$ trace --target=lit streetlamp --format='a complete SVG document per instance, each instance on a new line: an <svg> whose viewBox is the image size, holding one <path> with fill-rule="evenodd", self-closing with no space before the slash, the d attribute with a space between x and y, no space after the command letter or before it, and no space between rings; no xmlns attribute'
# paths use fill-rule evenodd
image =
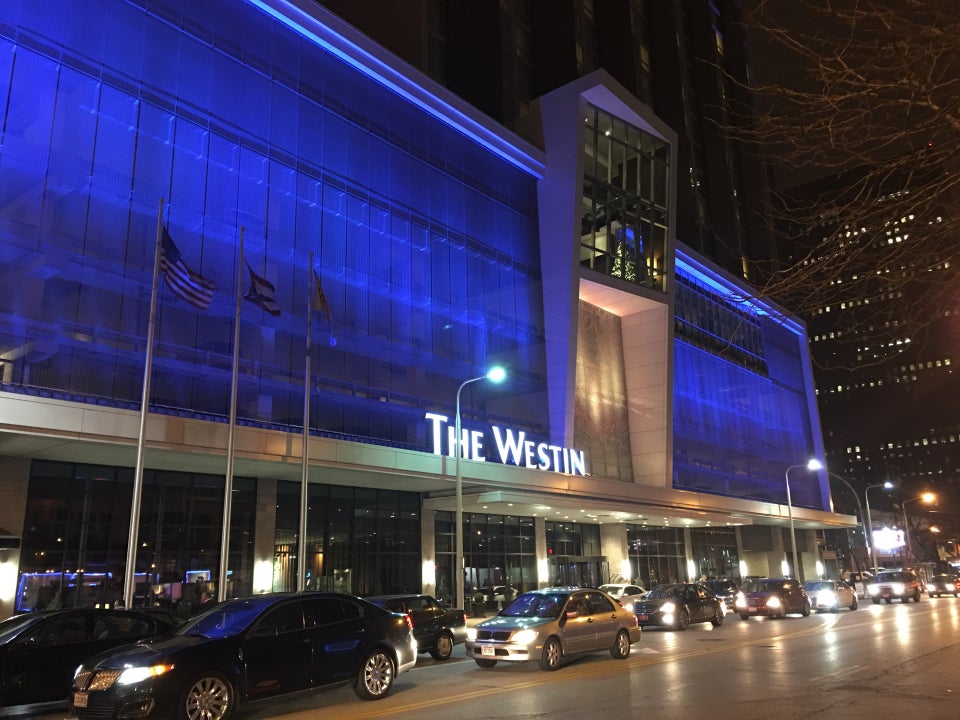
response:
<svg viewBox="0 0 960 720"><path fill-rule="evenodd" d="M868 543L872 561L871 573L875 574L878 566L874 542L872 522L870 513L869 494L869 490L873 488L881 487L888 490L893 488L894 484L888 480L884 482L867 486L864 491L866 507L867 529L869 534Z"/></svg>
<svg viewBox="0 0 960 720"><path fill-rule="evenodd" d="M817 471L824 468L822 463L815 458L811 458L806 464L789 466L785 472L785 479L789 521L794 569L794 573L799 580L803 583L803 575L802 568L799 563L796 540L790 486L789 473L791 469L805 468L810 471Z"/></svg>
<svg viewBox="0 0 960 720"><path fill-rule="evenodd" d="M463 443L462 439L460 402L461 392L466 385L482 380L488 380L494 383L501 383L506 377L506 372L503 367L495 366L489 370L487 374L464 381L459 387L456 394L455 435L454 448L455 454L456 494L456 557L455 561L456 581L455 585L457 602L459 607L465 607L464 582L464 568L465 570L463 539L463 507L461 461Z"/></svg>
<svg viewBox="0 0 960 720"><path fill-rule="evenodd" d="M903 517L904 528L907 556L910 561L914 560L913 556L910 538L909 527L906 509L907 502L921 501L926 504L930 504L935 502L937 498L935 494L931 492L925 492L919 496L905 500L901 504L901 509Z"/></svg>

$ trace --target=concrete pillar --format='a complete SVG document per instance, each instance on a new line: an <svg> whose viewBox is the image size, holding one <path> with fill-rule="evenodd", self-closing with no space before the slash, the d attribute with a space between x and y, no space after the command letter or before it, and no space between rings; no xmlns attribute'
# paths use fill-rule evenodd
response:
<svg viewBox="0 0 960 720"><path fill-rule="evenodd" d="M19 539L22 539L30 474L31 462L29 458L13 457L1 457L0 461L3 471L0 481L0 529ZM19 579L20 550L19 546L15 548L0 549L0 620L10 617L14 613L15 597Z"/></svg>
<svg viewBox="0 0 960 720"><path fill-rule="evenodd" d="M610 577L604 580L611 582L632 582L628 550L626 526L622 524L607 524L600 525L601 554L607 559Z"/></svg>
<svg viewBox="0 0 960 720"><path fill-rule="evenodd" d="M535 549L537 573L537 587L541 588L550 586L551 582L549 575L549 566L546 543L545 520L543 517L534 517L535 539Z"/></svg>
<svg viewBox="0 0 960 720"><path fill-rule="evenodd" d="M436 579L435 520L435 511L421 508L421 556L422 578L422 593L436 597L442 601L447 601L449 597L440 597L437 592ZM444 594L450 596L453 592L453 588L449 588ZM458 607L465 607L463 600L458 600ZM469 593L468 589L464 591Z"/></svg>
<svg viewBox="0 0 960 720"><path fill-rule="evenodd" d="M269 592L274 591L274 568L276 544L276 525L277 481L272 478L257 478L254 537L253 594Z"/></svg>

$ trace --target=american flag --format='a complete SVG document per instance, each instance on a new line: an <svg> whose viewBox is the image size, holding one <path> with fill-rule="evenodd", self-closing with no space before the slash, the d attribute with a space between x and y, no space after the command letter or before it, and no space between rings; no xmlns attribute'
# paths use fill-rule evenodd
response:
<svg viewBox="0 0 960 720"><path fill-rule="evenodd" d="M214 283L191 270L184 262L176 245L165 227L163 229L160 265L161 271L168 286L176 295L200 310L207 310L211 303L215 286Z"/></svg>
<svg viewBox="0 0 960 720"><path fill-rule="evenodd" d="M275 299L275 289L274 285L264 278L257 275L247 263L247 265L251 280L251 285L249 290L245 296L245 299L255 304L265 311L275 316L279 316L281 313L280 307Z"/></svg>

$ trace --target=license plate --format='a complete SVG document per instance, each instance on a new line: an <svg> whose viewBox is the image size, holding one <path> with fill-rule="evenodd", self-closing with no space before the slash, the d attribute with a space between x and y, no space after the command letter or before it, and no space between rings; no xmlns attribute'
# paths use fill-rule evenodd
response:
<svg viewBox="0 0 960 720"><path fill-rule="evenodd" d="M645 614L640 614L637 616L639 620L644 621L649 620L649 615Z"/></svg>
<svg viewBox="0 0 960 720"><path fill-rule="evenodd" d="M73 698L73 703L74 707L81 708L87 708L88 694L85 692L75 692Z"/></svg>
<svg viewBox="0 0 960 720"><path fill-rule="evenodd" d="M748 607L749 610L755 610L757 609L757 605L750 604Z"/></svg>
<svg viewBox="0 0 960 720"><path fill-rule="evenodd" d="M495 656L495 648L491 646L481 646L481 654L484 656Z"/></svg>

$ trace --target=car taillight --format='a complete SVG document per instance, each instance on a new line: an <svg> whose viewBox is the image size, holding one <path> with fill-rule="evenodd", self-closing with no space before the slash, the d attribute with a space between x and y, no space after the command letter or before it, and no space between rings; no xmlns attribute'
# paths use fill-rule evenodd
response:
<svg viewBox="0 0 960 720"><path fill-rule="evenodd" d="M466 616L465 611L461 616L462 620L462 622L465 626L466 622Z"/></svg>
<svg viewBox="0 0 960 720"><path fill-rule="evenodd" d="M404 615L406 622L407 626L412 630L414 628L414 624L413 619L409 613Z"/></svg>

